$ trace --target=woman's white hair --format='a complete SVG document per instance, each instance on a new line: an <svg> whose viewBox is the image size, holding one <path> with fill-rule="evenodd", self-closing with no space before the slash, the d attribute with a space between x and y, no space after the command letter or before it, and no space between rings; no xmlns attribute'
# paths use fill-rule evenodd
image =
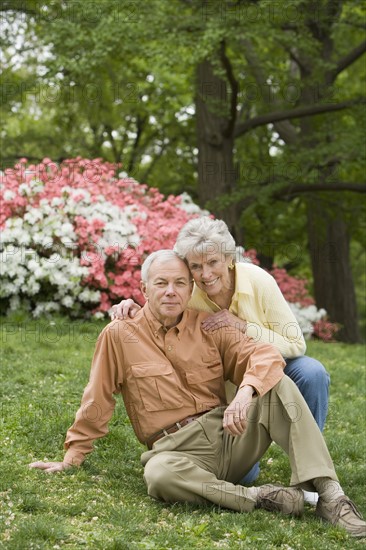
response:
<svg viewBox="0 0 366 550"><path fill-rule="evenodd" d="M204 215L203 217L195 218L187 222L183 227L179 233L173 250L182 258L186 258L188 253L200 254L215 253L219 252L226 257L231 257L234 261L236 258L236 243L225 222L221 220L215 220Z"/></svg>
<svg viewBox="0 0 366 550"><path fill-rule="evenodd" d="M174 250L168 249L163 249L154 252L148 255L144 261L141 267L141 279L143 283L147 282L149 275L149 271L152 264L155 260L170 261L178 259L184 262L188 267L187 263L184 258L181 258Z"/></svg>

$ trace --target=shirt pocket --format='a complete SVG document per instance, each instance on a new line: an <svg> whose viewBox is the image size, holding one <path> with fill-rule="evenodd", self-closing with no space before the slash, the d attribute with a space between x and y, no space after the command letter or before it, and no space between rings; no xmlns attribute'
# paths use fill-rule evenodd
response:
<svg viewBox="0 0 366 550"><path fill-rule="evenodd" d="M211 381L223 377L223 368L221 363L217 359L216 361L199 366L194 370L190 371L186 373L187 381L189 385L198 385L202 383Z"/></svg>
<svg viewBox="0 0 366 550"><path fill-rule="evenodd" d="M225 399L224 394L223 366L217 358L213 363L198 364L194 369L186 372L187 383L191 392L199 402L206 403L207 408L212 408L212 404L216 406L220 397Z"/></svg>
<svg viewBox="0 0 366 550"><path fill-rule="evenodd" d="M140 363L131 365L131 371L137 385L141 400L146 410L151 412L179 408L183 406L182 394L180 390L180 382L178 377L173 368L170 364L154 363Z"/></svg>

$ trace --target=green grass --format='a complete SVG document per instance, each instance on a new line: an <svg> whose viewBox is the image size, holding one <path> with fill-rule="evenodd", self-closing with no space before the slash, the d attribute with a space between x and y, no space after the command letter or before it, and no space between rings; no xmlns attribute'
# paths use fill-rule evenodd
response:
<svg viewBox="0 0 366 550"><path fill-rule="evenodd" d="M259 510L249 514L241 514L210 506L204 507L181 504L169 505L154 501L147 496L139 459L143 446L135 439L120 398L107 436L96 444L95 450L80 469L49 475L40 471L28 469L28 463L35 460L62 460L64 437L78 407L82 391L87 381L95 340L104 323L74 323L60 319L51 322L24 320L20 317L2 322L1 386L0 543L0 548L25 550L30 549L91 549L116 550L153 549L264 549L350 549L363 547L364 541L353 540L342 530L320 522L315 518L313 508L307 506L303 519L291 519ZM342 484L347 494L356 501L361 512L366 516L365 465L365 359L363 346L311 342L307 353L323 361L332 377L330 410L325 435ZM256 484L271 482L288 483L290 473L287 458L277 446L273 445L261 462L261 474Z"/></svg>

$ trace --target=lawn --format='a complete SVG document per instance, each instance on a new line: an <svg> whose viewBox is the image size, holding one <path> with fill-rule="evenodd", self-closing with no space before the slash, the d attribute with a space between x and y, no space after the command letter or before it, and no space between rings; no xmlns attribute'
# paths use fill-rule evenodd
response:
<svg viewBox="0 0 366 550"><path fill-rule="evenodd" d="M211 506L203 507L182 504L168 505L154 501L146 495L139 458L143 447L135 438L120 398L118 400L109 435L95 445L95 450L81 468L53 475L28 469L28 463L37 460L62 460L64 435L72 422L87 380L96 337L103 326L102 322L72 322L62 319L51 321L28 321L20 317L2 321L1 340L1 416L0 547L8 549L95 549L110 550L159 549L275 549L350 549L364 547L364 541L353 540L342 530L320 522L314 515L314 509L307 505L303 519L290 519L258 509L251 514L240 514ZM324 363L331 375L331 401L325 436L342 484L348 495L356 501L361 512L366 516L365 433L365 351L363 346L309 342L308 353ZM256 484L272 482L288 483L290 473L287 458L278 446L273 444L261 462L261 474Z"/></svg>

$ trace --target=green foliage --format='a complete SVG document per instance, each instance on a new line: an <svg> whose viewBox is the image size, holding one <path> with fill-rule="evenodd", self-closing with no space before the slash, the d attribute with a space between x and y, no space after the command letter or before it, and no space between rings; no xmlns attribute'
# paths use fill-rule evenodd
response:
<svg viewBox="0 0 366 550"><path fill-rule="evenodd" d="M1 421L0 548L15 550L66 548L70 549L91 548L113 550L152 549L157 550L230 548L267 550L277 548L307 550L355 549L363 547L363 542L351 539L342 530L319 522L314 516L313 507L307 507L303 519L286 518L260 510L246 516L212 506L202 507L185 504L164 504L153 500L147 496L139 460L143 447L135 438L121 400L118 399L108 436L97 442L93 453L81 468L53 475L28 469L27 464L35 460L62 460L62 445L66 430L71 424L79 404L82 391L88 379L89 367L97 336L104 322L71 322L65 319L30 321L24 317L3 320L1 325L2 349ZM332 377L330 410L325 433L341 481L346 491L365 515L365 425L364 384L365 378L364 349L360 346L310 342L309 353L325 363ZM261 462L261 474L257 483L277 482L287 484L289 477L289 466L286 456L273 444Z"/></svg>
<svg viewBox="0 0 366 550"><path fill-rule="evenodd" d="M58 160L78 156L89 158L101 157L114 162L121 162L124 171L142 182L152 181L157 161L162 161L160 182L167 185L167 191L183 192L187 180L191 176L194 159L192 152L192 114L184 115L191 102L190 72L178 68L173 72L162 55L156 33L151 26L146 26L144 16L154 18L154 11L147 2L140 12L135 3L102 2L96 3L68 2L61 5L49 1L37 4L38 13L23 19L24 41L19 52L20 59L25 58L25 50L32 47L40 57L43 50L47 54L41 67L38 58L28 60L27 65L18 70L11 69L12 49L8 50L8 74L4 82L3 95L6 100L4 115L6 141L2 159L3 164L10 165L12 159L23 156L40 160L46 156ZM15 42L16 27L19 17L10 14L8 46Z"/></svg>
<svg viewBox="0 0 366 550"><path fill-rule="evenodd" d="M3 163L11 164L21 156L60 159L79 155L86 158L98 157L122 163L124 169L140 181L157 185L166 193L194 189L196 182L196 138L193 125L194 111L196 67L202 60L209 58L226 84L228 96L224 108L229 109L231 89L218 55L222 41L226 42L228 59L238 84L238 118L244 120L255 115L296 106L306 85L313 91L308 101L321 99L324 88L324 72L329 68L321 55L321 44L307 16L324 31L331 28L337 57L345 54L363 38L358 22L364 13L358 2L340 3L340 9L327 12L327 4L300 0L270 2L217 2L193 2L154 0L137 4L102 0L96 3L42 1L16 5L10 2L3 2L6 22L4 41L6 56L4 86L4 138ZM296 176L298 184L308 177L305 159L297 144L287 155L269 156L269 148L274 145L281 151L284 144L274 138L273 127L265 126L236 141L236 161L243 173L248 164L259 167L263 161L271 173L276 172L276 181L259 179L254 182L239 178L238 194L228 198L228 202L255 197L259 211L264 203L273 202L273 191L287 184L286 167L290 161L303 169ZM340 74L335 87L325 97L337 103L343 96L356 97L362 94L362 78L365 68L360 60ZM360 114L356 111L345 114L339 124L333 124L338 151L345 147L342 157L343 164L359 138L352 129ZM301 58L311 58L311 82L302 82L289 55L296 48ZM322 145L317 146L319 162L325 162L333 153L321 130ZM358 158L353 169L364 172ZM20 22L23 40L16 39ZM326 120L336 120L336 115L325 115ZM17 43L17 58L11 48ZM280 203L280 207L285 214L287 205ZM313 161L314 148L308 154ZM271 218L272 225L277 218L274 213ZM318 118L324 127L324 116ZM349 167L344 164L344 169L349 175Z"/></svg>

